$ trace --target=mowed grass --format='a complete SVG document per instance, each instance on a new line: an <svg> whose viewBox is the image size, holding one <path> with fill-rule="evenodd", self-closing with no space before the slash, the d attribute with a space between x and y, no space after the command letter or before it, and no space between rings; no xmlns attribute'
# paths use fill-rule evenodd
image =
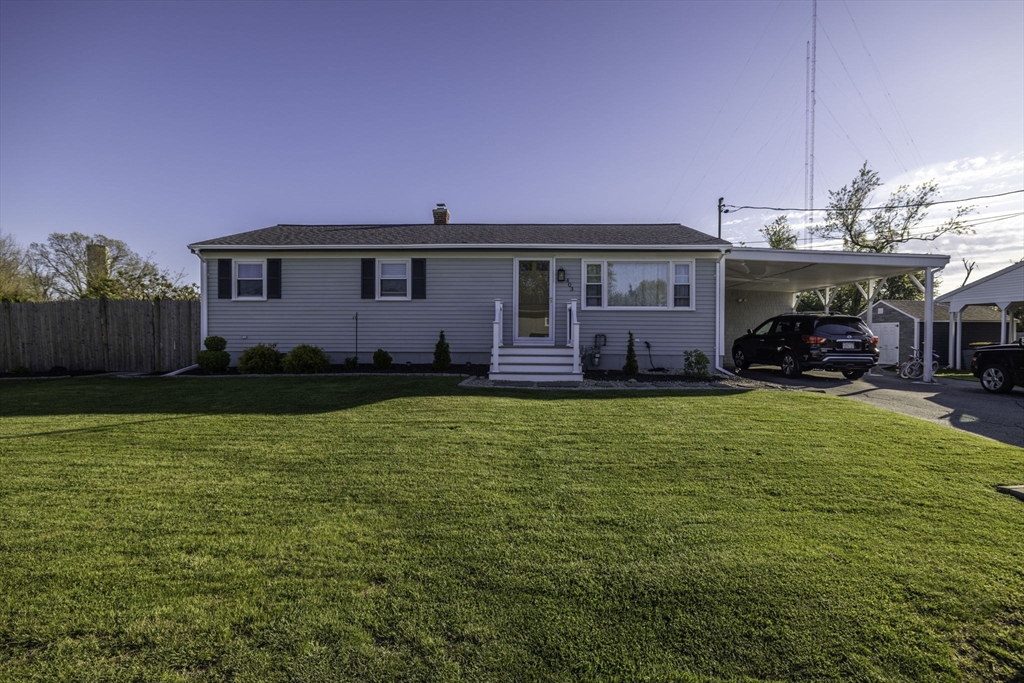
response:
<svg viewBox="0 0 1024 683"><path fill-rule="evenodd" d="M796 392L475 392L458 389L451 378L345 378L61 380L0 383L0 679L57 681L834 680L1022 680L1024 665L1024 503L994 491L999 483L1024 483L1024 451L844 399Z"/></svg>

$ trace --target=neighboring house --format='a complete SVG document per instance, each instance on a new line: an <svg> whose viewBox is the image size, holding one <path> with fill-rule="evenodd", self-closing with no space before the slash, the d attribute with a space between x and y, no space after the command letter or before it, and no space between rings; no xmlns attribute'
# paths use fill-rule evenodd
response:
<svg viewBox="0 0 1024 683"><path fill-rule="evenodd" d="M1024 309L1024 262L1018 262L988 276L938 297L935 301L946 303L949 308L948 323L949 349L957 348L966 351L969 342L966 324L974 309L978 307L996 306L1000 313L1000 326L997 334L991 340L1002 344L1017 339L1019 334L1014 319L1015 312ZM970 357L962 352L955 355L960 364L956 367L969 367Z"/></svg>
<svg viewBox="0 0 1024 683"><path fill-rule="evenodd" d="M304 343L320 346L338 363L352 355L367 363L379 347L389 352L397 363L430 363L439 332L445 331L454 365L489 364L491 377L500 380L579 381L589 348L600 347L600 369L620 369L624 363L629 332L633 333L640 367L682 368L684 351L700 350L721 370L737 330L792 308L797 292L926 270L929 274L947 264L948 256L734 248L729 242L678 224L450 224L448 208L438 205L431 225L280 225L190 244L201 261L202 336L224 336L234 363L244 349L258 343L277 343L283 352Z"/></svg>
<svg viewBox="0 0 1024 683"><path fill-rule="evenodd" d="M924 329L925 301L881 300L874 303L871 330L880 337L881 365L897 364L909 358L913 348L921 349ZM998 340L1000 315L997 309L990 307L973 307L965 311L963 330L965 344L978 341ZM948 346L948 323L949 305L944 303L936 303L933 308L933 320L934 350L939 356L940 367L950 365ZM860 314L860 318L867 319L866 311Z"/></svg>

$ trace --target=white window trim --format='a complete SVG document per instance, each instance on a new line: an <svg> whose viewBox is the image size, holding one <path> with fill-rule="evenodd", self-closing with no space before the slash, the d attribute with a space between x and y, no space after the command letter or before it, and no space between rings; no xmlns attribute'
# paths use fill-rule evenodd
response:
<svg viewBox="0 0 1024 683"><path fill-rule="evenodd" d="M407 259L376 259L375 292L376 300L381 301L411 301L411 291L412 281L411 264L412 258ZM382 295L381 291L382 267L385 264L399 264L397 263L405 264L406 268L406 296Z"/></svg>
<svg viewBox="0 0 1024 683"><path fill-rule="evenodd" d="M627 257L623 258L582 260L582 310L631 311L696 311L696 288L695 284L696 264L695 259L680 259L672 260L650 259L631 259ZM608 291L607 264L610 262L625 263L654 263L667 264L668 272L668 293L666 306L607 306ZM690 280L690 307L674 306L675 268L677 264L689 264ZM587 265L601 265L601 283L602 293L600 306L593 306L587 305Z"/></svg>
<svg viewBox="0 0 1024 683"><path fill-rule="evenodd" d="M267 259L235 259L232 264L232 299L239 301L263 301L267 300ZM253 265L256 264L261 265L262 279L262 296L238 296L238 269L239 265ZM255 280L255 278L243 278L246 280Z"/></svg>

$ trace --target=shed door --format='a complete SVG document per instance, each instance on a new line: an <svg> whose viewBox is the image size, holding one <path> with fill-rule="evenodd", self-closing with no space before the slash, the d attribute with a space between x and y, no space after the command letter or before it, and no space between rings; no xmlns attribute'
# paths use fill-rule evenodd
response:
<svg viewBox="0 0 1024 683"><path fill-rule="evenodd" d="M879 365L895 365L899 363L899 322L891 322L889 323L873 323L872 330L879 338L879 348L880 352Z"/></svg>

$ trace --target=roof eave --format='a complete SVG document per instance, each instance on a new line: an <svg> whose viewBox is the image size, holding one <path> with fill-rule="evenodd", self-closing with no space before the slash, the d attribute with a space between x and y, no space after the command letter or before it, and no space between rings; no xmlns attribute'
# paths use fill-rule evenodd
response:
<svg viewBox="0 0 1024 683"><path fill-rule="evenodd" d="M582 250L593 251L616 250L701 251L727 252L732 249L732 244L660 244L648 245L626 244L512 244L496 243L474 244L421 244L337 245L271 245L211 244L195 243L187 246L193 252L202 250L223 251L275 250L282 251L369 251L418 249L423 250L538 250Z"/></svg>

